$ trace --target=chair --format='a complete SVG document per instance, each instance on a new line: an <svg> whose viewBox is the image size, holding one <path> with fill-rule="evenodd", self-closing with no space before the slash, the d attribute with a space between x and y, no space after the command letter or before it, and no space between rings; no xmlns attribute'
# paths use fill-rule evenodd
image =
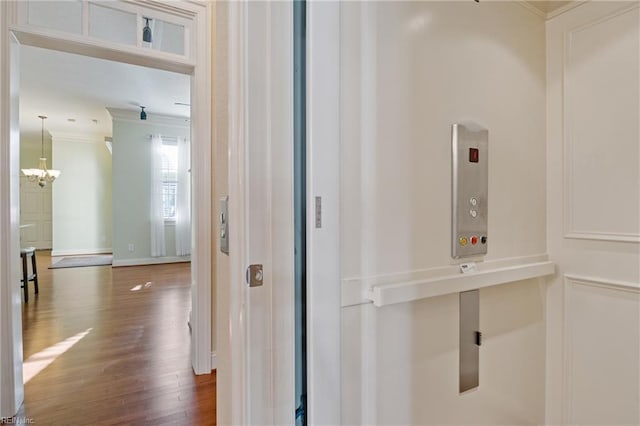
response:
<svg viewBox="0 0 640 426"><path fill-rule="evenodd" d="M39 293L35 249L34 247L29 247L21 249L22 267L23 277L20 281L24 284L20 287L24 289L24 298L26 304L29 298L28 293L28 282L33 280L34 284L35 294ZM31 257L32 273L29 275L28 270L27 259L29 257Z"/></svg>

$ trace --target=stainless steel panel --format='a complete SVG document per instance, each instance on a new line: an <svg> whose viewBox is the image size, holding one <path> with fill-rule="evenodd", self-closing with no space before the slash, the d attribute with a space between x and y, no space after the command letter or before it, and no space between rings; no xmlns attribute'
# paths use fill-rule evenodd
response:
<svg viewBox="0 0 640 426"><path fill-rule="evenodd" d="M452 258L459 258L486 254L488 245L487 225L488 211L488 130L474 123L452 124Z"/></svg>
<svg viewBox="0 0 640 426"><path fill-rule="evenodd" d="M461 393L479 386L479 348L481 336L479 330L479 290L472 290L459 293L459 314L460 318L459 351L459 392Z"/></svg>

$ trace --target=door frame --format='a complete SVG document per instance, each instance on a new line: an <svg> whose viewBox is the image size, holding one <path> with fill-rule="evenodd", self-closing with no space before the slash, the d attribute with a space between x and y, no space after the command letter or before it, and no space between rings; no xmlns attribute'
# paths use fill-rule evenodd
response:
<svg viewBox="0 0 640 426"><path fill-rule="evenodd" d="M220 294L228 294L228 299L219 302L227 304L229 311L228 323L217 323L217 338L221 366L229 366L218 382L218 396L220 421L226 424L246 424L257 419L266 424L293 424L295 413L294 397L293 292L294 277L293 258L293 14L293 3L253 3L245 0L227 3L228 15L220 19L228 19L228 52L229 218L232 228L230 234L230 281L219 283ZM250 289L246 282L245 270L251 262L264 264L264 285ZM264 221L256 221L256 211L264 211ZM259 13L251 8L262 8Z"/></svg>
<svg viewBox="0 0 640 426"><path fill-rule="evenodd" d="M341 310L339 217L340 123L340 40L339 29L340 7L338 3L307 2L307 53L307 180L307 300L308 424L339 424L341 420ZM245 282L246 259L248 246L248 224L245 216L248 172L247 163L247 105L250 101L246 92L248 70L246 42L252 29L246 24L248 0L228 3L228 20L229 80L229 217L232 222L230 267L231 279L218 285L230 287L220 293L228 294L229 315L228 323L216 325L221 365L230 365L229 377L220 377L218 384L219 403L227 409L229 417L223 420L231 424L245 424L249 418L255 418L246 399L247 394L258 390L249 388L248 352L249 348L246 307L248 288ZM273 312L286 312L285 317L271 323L272 347L273 359L293 359L292 334L281 333L282 329L293 330L294 299L286 292L272 294L271 307ZM293 418L296 405L292 376L279 374L277 365L272 365L267 373L272 395L252 396L272 400L274 419ZM322 227L315 228L315 196L322 197ZM282 47L290 50L293 63L293 24L280 26L280 31L288 29L291 33L291 45ZM290 243L293 248L294 240L292 231ZM290 286L293 293L293 273ZM294 183L289 182L291 192ZM279 110L271 114L284 113Z"/></svg>
<svg viewBox="0 0 640 426"><path fill-rule="evenodd" d="M341 361L341 310L340 195L340 82L340 2L307 1L307 125L306 145L307 179L307 276L307 424L341 424L341 386L342 382ZM319 196L321 200L321 227L316 226L316 200Z"/></svg>
<svg viewBox="0 0 640 426"><path fill-rule="evenodd" d="M244 165L245 153L244 139L245 135L245 63L244 42L246 6L243 1L227 2L227 15L217 19L227 20L228 36L227 44L228 62L228 161L229 220L232 224L233 231L229 234L229 282L218 282L221 294L228 294L230 298L218 302L228 304L229 317L226 324L221 321L217 322L217 349L219 353L219 362L222 368L228 366L229 372L221 370L220 379L217 384L218 419L222 419L225 424L241 425L245 423L245 392L246 360L245 339L246 333L243 315L246 292L244 272L245 262L245 219L243 213L245 209L244 194L245 169ZM223 418L228 414L229 418Z"/></svg>
<svg viewBox="0 0 640 426"><path fill-rule="evenodd" d="M0 314L0 418L9 417L16 413L22 403L24 396L22 361L22 324L19 262L19 135L11 132L12 128L18 127L18 94L19 82L18 78L19 46L17 39L9 32L9 25L13 3L0 2L0 94L0 236Z"/></svg>
<svg viewBox="0 0 640 426"><path fill-rule="evenodd" d="M212 279L211 267L212 249L212 143L211 120L212 116L211 51L213 5L209 2L188 0L177 2L150 2L138 0L130 2L144 9L188 16L193 20L195 30L190 36L196 40L192 61L180 60L154 51L110 44L65 33L18 25L19 2L0 2L0 98L0 200L0 233L3 237L0 246L0 357L0 417L13 416L21 406L23 397L22 369L21 298L19 283L19 133L11 129L17 121L17 93L11 93L12 70L19 61L19 53L12 51L11 46L19 43L182 73L191 76L192 195L192 246L195 254L192 258L192 366L196 374L206 374L212 371L212 329L211 325Z"/></svg>

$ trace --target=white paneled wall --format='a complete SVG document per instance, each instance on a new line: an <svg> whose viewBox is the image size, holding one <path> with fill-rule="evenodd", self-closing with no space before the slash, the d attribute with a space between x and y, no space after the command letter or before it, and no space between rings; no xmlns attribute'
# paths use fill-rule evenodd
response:
<svg viewBox="0 0 640 426"><path fill-rule="evenodd" d="M450 125L456 121L473 120L489 129L489 260L545 253L545 20L513 2L354 2L341 4L341 237L342 277L346 279L416 271L450 265L451 178L450 159ZM544 422L545 290L543 282L532 280L480 290L480 321L485 340L480 351L480 388L460 395L458 391L458 298L456 294L380 308L365 304L342 308L343 424L539 424Z"/></svg>
<svg viewBox="0 0 640 426"><path fill-rule="evenodd" d="M639 108L638 49L640 45L638 38L638 7L629 9L623 6L623 10L601 16L597 14L594 18L575 28L565 29L562 78L564 83L564 98L563 139L565 156L563 165L565 225L565 235L571 237L620 241L640 241L640 194L638 190L638 161L640 153L638 123Z"/></svg>
<svg viewBox="0 0 640 426"><path fill-rule="evenodd" d="M32 246L38 249L52 249L52 185L50 184L41 189L36 182L29 182L21 172L20 181L20 241L21 247L28 247ZM41 134L20 133L20 168L32 168L37 167L39 159L42 155L41 146ZM52 152L50 135L46 133L45 138L45 148L44 155L47 159L48 166L52 167Z"/></svg>
<svg viewBox="0 0 640 426"><path fill-rule="evenodd" d="M640 319L639 315L640 297L640 288L632 288L633 283L618 283L609 281L567 276L564 281L565 291L565 331L564 388L565 394L563 423L576 424L640 424Z"/></svg>
<svg viewBox="0 0 640 426"><path fill-rule="evenodd" d="M547 297L547 379L546 402L548 423L592 424L640 424L640 219L640 23L639 2L628 2L589 2L549 21L547 25L547 214L549 255L558 264L559 272L549 287Z"/></svg>

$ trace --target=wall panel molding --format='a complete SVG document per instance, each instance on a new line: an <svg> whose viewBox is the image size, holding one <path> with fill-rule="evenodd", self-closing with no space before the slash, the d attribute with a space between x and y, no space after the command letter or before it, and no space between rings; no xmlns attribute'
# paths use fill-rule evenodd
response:
<svg viewBox="0 0 640 426"><path fill-rule="evenodd" d="M601 324L603 328L594 332L589 344L593 351L600 351L605 352L610 349L598 339L598 332L602 333L602 329L614 331L621 334L629 333L633 335L634 326L637 330L640 326L632 317L625 329L620 329L620 324L610 318L613 310L605 312L607 306L605 298L611 297L611 300L640 300L640 282L636 283L628 281L614 280L591 276L584 276L569 274L564 274L564 320L563 329L564 335L562 392L563 396L563 424L571 424L582 423L582 419L575 417L583 411L580 407L576 407L576 393L581 390L575 379L580 377L575 364L585 361L578 358L586 353L583 346L576 347L575 340L579 339L579 335L589 334L591 330L590 325L580 321L580 310L588 309L593 312L592 319ZM594 289L600 294L595 305L590 305L580 302L576 295L577 291ZM597 366L604 370L613 368L615 363L609 358L602 358L605 362ZM618 400L620 389L610 389L612 397ZM640 307L636 311L636 316L640 316ZM581 330L577 324L584 325Z"/></svg>
<svg viewBox="0 0 640 426"><path fill-rule="evenodd" d="M598 240L640 243L640 229L633 219L633 210L638 208L632 197L638 194L637 187L634 192L633 184L637 185L637 176L627 176L632 174L624 165L630 165L635 154L624 148L639 149L633 144L638 135L633 135L634 129L624 126L624 117L620 117L621 126L612 126L605 123L618 123L611 117L603 116L602 111L608 110L597 93L614 98L613 91L619 91L628 86L628 82L617 78L620 69L626 68L617 64L611 64L611 75L605 75L596 68L606 62L601 58L588 63L599 51L597 46L590 46L588 39L600 39L608 52L615 43L625 42L624 35L611 33L611 41L595 36L589 32L607 31L611 28L622 28L634 19L629 14L638 14L640 3L633 3L602 17L565 31L562 77L563 127L563 170L564 238ZM609 108L612 114L622 114L639 108L631 93L626 101L633 103L631 108L621 103L617 109ZM616 61L623 63L639 53L632 46L628 51L617 51ZM618 212L619 217L608 216L605 223L596 210L608 208ZM589 73L608 80L604 81L606 89L599 89L589 78ZM583 123L591 127L587 130L575 128L577 114ZM600 200L600 195L607 195L609 202L594 201L591 207L588 201L592 192L594 200ZM625 75L632 83L639 84L632 69ZM581 53L576 45L579 41L591 47ZM579 140L579 129L590 137ZM595 68L585 71L584 62ZM602 182L602 176L608 176L608 182ZM609 139L620 142L614 146ZM597 133L609 132L605 136ZM594 178L588 179L592 171ZM629 147L624 146L625 140Z"/></svg>
<svg viewBox="0 0 640 426"><path fill-rule="evenodd" d="M613 290L624 291L636 293L640 293L640 283L635 283L628 281L612 280L591 276L585 276L569 274L564 274L565 280L566 280L578 285L598 287Z"/></svg>

